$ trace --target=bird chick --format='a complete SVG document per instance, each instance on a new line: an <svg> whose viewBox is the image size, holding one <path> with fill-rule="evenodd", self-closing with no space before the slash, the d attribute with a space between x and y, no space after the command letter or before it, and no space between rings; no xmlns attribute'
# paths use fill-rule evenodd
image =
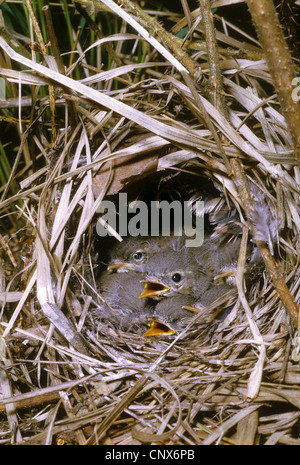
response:
<svg viewBox="0 0 300 465"><path fill-rule="evenodd" d="M197 300L189 295L176 295L162 299L156 305L152 315L152 321L149 330L143 335L147 337L152 336L168 336L180 332L189 324L196 314L201 313L201 318L199 318L198 323L203 325L211 322L216 319L221 321L227 316L236 300L237 294L237 290L226 284L214 285L204 293Z"/></svg>
<svg viewBox="0 0 300 465"><path fill-rule="evenodd" d="M148 262L145 268L144 291L140 294L140 298L153 298L157 300L166 297L170 297L176 295L188 295L196 299L203 294L213 282L213 271L208 260L208 255L203 256L202 263L195 259L194 253L189 248L183 248L180 252L176 251L171 253L167 251L155 254Z"/></svg>
<svg viewBox="0 0 300 465"><path fill-rule="evenodd" d="M112 322L123 330L130 330L134 325L138 325L142 326L150 321L152 316L154 305L150 299L140 300L139 295L143 289L143 285L141 282L141 273L132 271L131 273L113 273L103 272L98 281L98 286L103 302L97 310L98 315L104 319Z"/></svg>
<svg viewBox="0 0 300 465"><path fill-rule="evenodd" d="M191 320L197 312L197 310L194 306L194 299L186 295L176 295L159 301L155 307L152 317L150 328L144 335L146 337L155 336L153 337L168 336L181 331ZM192 309L185 309L184 306L188 306ZM198 310L199 313L202 310Z"/></svg>
<svg viewBox="0 0 300 465"><path fill-rule="evenodd" d="M158 252L169 248L171 249L175 247L176 241L172 238L168 236L150 237L134 237L128 236L121 242L116 243L111 249L109 253L107 270L111 272L144 271L144 266L153 255Z"/></svg>
<svg viewBox="0 0 300 465"><path fill-rule="evenodd" d="M225 264L231 262L226 256L223 262L217 255L218 251L209 239L198 250L186 248L172 253L168 251L155 254L147 263L144 282L145 286L140 298L151 298L157 301L153 315L153 320L149 330L143 335L148 336L163 336L170 335L182 330L194 316L193 312L202 312L201 323L208 323L231 309L231 305L235 301L236 289L229 284L220 280L214 281L215 276Z"/></svg>

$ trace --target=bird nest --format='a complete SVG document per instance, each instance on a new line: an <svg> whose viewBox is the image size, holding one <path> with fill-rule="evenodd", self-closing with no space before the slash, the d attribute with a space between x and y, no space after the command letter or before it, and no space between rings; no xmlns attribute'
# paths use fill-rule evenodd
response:
<svg viewBox="0 0 300 465"><path fill-rule="evenodd" d="M2 273L5 279L1 294L1 443L43 444L48 443L126 445L154 444L167 445L232 444L299 444L299 348L293 303L299 303L299 172L288 130L274 95L270 97L271 79L262 51L255 39L235 28L237 38L230 37L231 23L216 15L215 22L227 115L210 98L214 92L209 85L210 67L198 9L189 16L164 10L158 23L153 15L126 1L124 11L115 4L109 18L123 17L122 30L112 37L98 38L91 46L110 54L113 67L99 73L89 62L90 55L81 51L65 74L51 68L48 61L39 64L12 49L8 39L1 39L3 58L13 60L13 68L1 73L8 81L21 79L24 85L48 86L50 97L36 98L34 116L29 111L22 121L26 128L14 167L0 204L5 221L2 231ZM201 313L179 333L161 338L144 337L132 328L126 332L112 321L95 320L93 311L100 297L96 284L98 269L107 250L107 240L96 235L99 206L104 199L114 200L122 191L131 200L167 196L192 202L205 197L212 185L214 192L206 211L215 228L221 227L216 218L222 209L237 214L244 241L259 243L266 265L255 279L248 279L245 269L245 252L241 249L236 272L236 293L231 312L223 319L205 319ZM56 122L56 140L47 141L43 111L53 92L55 106L64 106L70 119ZM182 38L180 34L187 27L187 18L192 18L193 35ZM19 183L19 191L9 197L7 190L13 180ZM243 195L247 182L250 187L250 214ZM281 276L290 298L287 302L280 291ZM263 215L255 222L255 207L263 204ZM26 149L31 145L35 158L26 159ZM35 73L19 73L19 65L24 65ZM87 76L80 80L73 78L77 70ZM92 2L97 11L107 3ZM18 221L11 220L12 213L18 214ZM84 9L85 20L92 21ZM21 163L23 150L26 164Z"/></svg>

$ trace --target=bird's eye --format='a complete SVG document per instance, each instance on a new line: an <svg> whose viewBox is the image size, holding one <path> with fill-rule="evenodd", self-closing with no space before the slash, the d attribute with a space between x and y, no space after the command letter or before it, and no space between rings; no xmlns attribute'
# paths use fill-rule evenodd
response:
<svg viewBox="0 0 300 465"><path fill-rule="evenodd" d="M144 253L142 251L138 251L133 254L133 259L137 262L138 262L142 261L144 257Z"/></svg>
<svg viewBox="0 0 300 465"><path fill-rule="evenodd" d="M180 273L174 273L172 277L172 279L175 283L179 283L181 281L182 277Z"/></svg>

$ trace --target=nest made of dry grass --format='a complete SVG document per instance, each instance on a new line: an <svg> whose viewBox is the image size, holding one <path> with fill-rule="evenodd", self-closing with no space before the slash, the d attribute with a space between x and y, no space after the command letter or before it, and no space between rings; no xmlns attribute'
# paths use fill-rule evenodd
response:
<svg viewBox="0 0 300 465"><path fill-rule="evenodd" d="M152 42L143 63L130 62L120 51L126 38L132 40L126 31L116 38L121 65L95 75L92 71L83 83L14 55L15 62L22 62L35 72L35 84L54 86L63 103L74 101L77 106L78 123L72 128L62 126L53 149L46 140L38 120L33 121L35 132L34 141L46 163L38 172L32 172L30 166L23 172L19 194L1 201L2 215L21 199L26 236L17 242L15 230L5 247L3 266L6 282L1 298L1 443L134 444L299 444L299 355L297 331L270 280L267 272L247 289L248 307L238 298L233 310L224 321L198 325L178 336L155 341L121 331L109 324L93 322L92 312L93 298L89 289L95 269L95 253L102 254L100 239L96 252L93 244L95 213L102 198L116 194L122 189L131 193L141 192L145 184L162 185L182 172L201 188L201 178L212 180L230 207L238 210L245 225L237 191L214 139L188 85L182 79L175 53L173 63L157 53ZM298 168L285 122L274 97L269 99L266 91L271 81L265 61L256 41L243 38L233 41L228 33L221 36L219 23L220 58L231 124L202 96L202 101L214 126L223 138L223 148L228 158L237 157L242 161L247 178L263 193L271 215L278 220L279 230L276 246L276 258L293 298L299 303L298 253L299 249L299 207ZM194 30L199 40L187 41L183 49L187 57L201 67L204 77L208 76L207 58L200 26ZM174 32L184 24L184 18L168 13ZM16 66L6 74L10 78L19 76ZM115 91L112 82L122 77L122 86ZM120 162L126 158L132 161L120 169ZM100 91L94 88L94 83L104 83ZM140 74L138 81L133 75L138 67ZM147 31L147 25L137 17L143 29ZM76 65L83 66L82 54Z"/></svg>

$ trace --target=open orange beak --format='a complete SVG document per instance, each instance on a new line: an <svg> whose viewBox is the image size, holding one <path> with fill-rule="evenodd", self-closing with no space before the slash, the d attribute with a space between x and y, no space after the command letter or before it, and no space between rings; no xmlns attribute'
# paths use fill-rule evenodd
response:
<svg viewBox="0 0 300 465"><path fill-rule="evenodd" d="M158 321L157 320L153 320L148 331L145 332L143 336L147 337L152 336L153 336L157 337L170 335L175 334L175 331L170 327L166 324Z"/></svg>
<svg viewBox="0 0 300 465"><path fill-rule="evenodd" d="M153 297L158 296L169 290L169 288L160 282L143 280L142 281L140 281L145 283L145 287L143 292L140 294L139 298Z"/></svg>

